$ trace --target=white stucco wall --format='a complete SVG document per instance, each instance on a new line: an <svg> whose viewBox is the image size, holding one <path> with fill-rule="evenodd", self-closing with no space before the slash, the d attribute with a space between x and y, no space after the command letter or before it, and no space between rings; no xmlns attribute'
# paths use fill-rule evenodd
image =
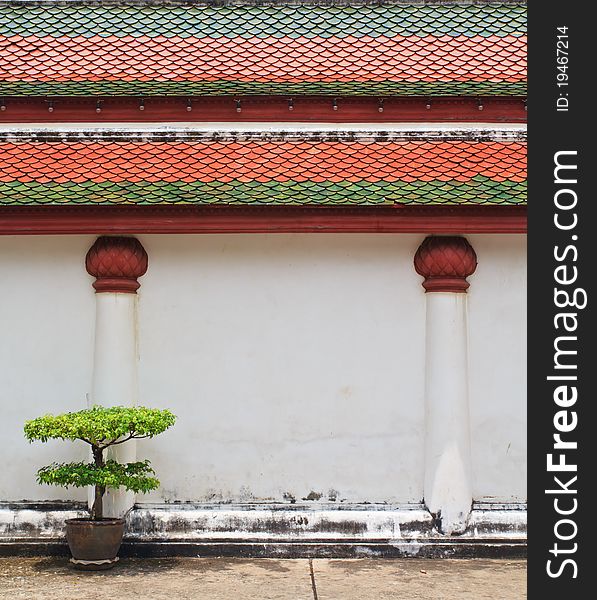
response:
<svg viewBox="0 0 597 600"><path fill-rule="evenodd" d="M469 341L469 367L473 484L473 496L475 500L498 501L526 501L526 326L526 235L469 235L468 239L476 251L479 263L476 273L468 279L471 284L468 295Z"/></svg>
<svg viewBox="0 0 597 600"><path fill-rule="evenodd" d="M37 468L55 461L85 460L87 456L85 445L53 440L45 444L28 444L23 435L23 425L26 420L51 412L60 412L86 408L86 393L90 390L95 310L95 302L90 286L93 279L87 275L84 266L84 256L95 237L60 237L0 236L0 401L2 409L0 429L0 454L4 461L0 473L0 500L86 499L86 491L36 485L35 478Z"/></svg>
<svg viewBox="0 0 597 600"><path fill-rule="evenodd" d="M422 235L298 235L139 236L149 255L149 271L141 280L138 318L140 399L145 405L171 408L179 417L176 427L157 438L138 443L138 455L151 459L163 484L143 501L186 501L301 500L312 492L329 499L330 489L347 502L420 502L423 482L425 294L411 262ZM22 422L39 414L84 408L91 385L95 300L83 258L96 236L32 237L0 237L0 373L3 422L0 449L6 461L0 480L0 500L85 498L85 492L38 486L33 478L36 468L53 460L85 459L85 446L61 442L29 445L22 437ZM468 236L479 257L479 270L470 279L469 301L472 443L475 499L523 500L525 479L524 236Z"/></svg>
<svg viewBox="0 0 597 600"><path fill-rule="evenodd" d="M424 312L419 278L412 268L412 258L421 236L272 235L268 236L236 235L232 236L146 237L142 239L151 259L151 272L143 282L139 315L142 356L140 366L140 397L152 405L168 404L180 417L171 437L140 446L154 462L164 484L161 490L147 498L207 500L281 499L292 496L299 501L313 492L327 496L331 489L348 501L420 501L422 497L423 404ZM169 467L175 438L190 439L189 451L178 453L179 467L174 471Z"/></svg>

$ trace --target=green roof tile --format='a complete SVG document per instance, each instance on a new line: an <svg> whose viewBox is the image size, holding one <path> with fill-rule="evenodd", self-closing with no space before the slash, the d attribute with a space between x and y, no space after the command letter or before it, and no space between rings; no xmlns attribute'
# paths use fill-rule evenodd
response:
<svg viewBox="0 0 597 600"><path fill-rule="evenodd" d="M212 95L265 94L362 95L526 95L526 5L512 2L481 3L373 2L312 2L206 3L159 0L144 2L9 2L0 0L0 95Z"/></svg>
<svg viewBox="0 0 597 600"><path fill-rule="evenodd" d="M0 131L0 205L40 204L145 204L364 205L397 204L432 205L518 205L526 202L526 146L523 132L456 131L452 133L399 132L309 131L215 131L183 130L130 131L124 130L23 131Z"/></svg>
<svg viewBox="0 0 597 600"><path fill-rule="evenodd" d="M336 6L292 3L292 5L276 4L217 6L167 3L161 7L159 2L129 5L125 3L102 5L98 3L45 3L39 6L32 2L19 4L2 2L0 6L0 36L77 36L90 37L96 35L168 37L302 37L429 36L443 35L458 36L520 36L526 34L526 6L520 4L408 5L383 2L350 6Z"/></svg>

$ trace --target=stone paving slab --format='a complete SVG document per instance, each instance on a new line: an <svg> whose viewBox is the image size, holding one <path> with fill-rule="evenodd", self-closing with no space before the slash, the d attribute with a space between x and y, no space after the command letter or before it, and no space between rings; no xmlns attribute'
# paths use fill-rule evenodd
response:
<svg viewBox="0 0 597 600"><path fill-rule="evenodd" d="M374 600L520 600L526 599L526 561L518 560L513 561L492 559L488 560L410 559L401 560L375 559L357 559L353 560L314 560L313 565L317 591L317 600L345 599Z"/></svg>
<svg viewBox="0 0 597 600"><path fill-rule="evenodd" d="M337 560L323 559L237 559L231 558L125 559L111 571L97 572L82 572L72 569L66 558L0 558L0 600L22 600L184 600L407 600L524 600L526 596L526 562L521 560L488 560L350 559Z"/></svg>

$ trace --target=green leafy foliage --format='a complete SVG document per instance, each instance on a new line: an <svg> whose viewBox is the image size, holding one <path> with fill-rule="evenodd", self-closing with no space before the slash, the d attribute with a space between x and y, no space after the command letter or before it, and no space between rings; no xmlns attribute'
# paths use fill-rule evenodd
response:
<svg viewBox="0 0 597 600"><path fill-rule="evenodd" d="M107 488L117 489L122 487L130 491L144 493L157 488L159 484L148 461L137 462L122 464L112 459L104 460L104 453L107 448L135 439L150 438L164 431L175 423L176 416L168 410L151 409L144 407L110 407L94 406L89 409L58 415L46 415L26 422L24 428L25 437L31 442L37 440L46 442L50 439L79 440L86 442L91 446L94 462L56 463L43 467L37 472L37 481L41 484L81 487L91 486L95 488L95 498L91 511L92 520L100 520L103 516L103 496Z"/></svg>
<svg viewBox="0 0 597 600"><path fill-rule="evenodd" d="M151 467L149 461L145 461L121 464L113 460L109 460L102 466L98 466L92 463L81 462L77 463L55 463L41 468L37 474L37 481L41 484L55 485L67 487L75 487L98 486L102 488L109 488L116 489L122 486L126 489L137 493L140 492L145 493L155 489L159 486L159 482L154 476L154 471Z"/></svg>
<svg viewBox="0 0 597 600"><path fill-rule="evenodd" d="M164 431L175 423L175 416L168 410L151 409L144 407L107 407L95 406L89 409L58 415L46 415L26 422L24 429L25 437L30 441L38 440L45 442L50 439L81 440L101 448L111 445L117 440L134 439L152 437Z"/></svg>

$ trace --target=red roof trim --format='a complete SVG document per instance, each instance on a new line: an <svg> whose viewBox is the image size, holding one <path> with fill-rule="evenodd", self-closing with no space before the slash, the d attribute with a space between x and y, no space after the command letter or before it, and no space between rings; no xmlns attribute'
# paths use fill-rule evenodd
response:
<svg viewBox="0 0 597 600"><path fill-rule="evenodd" d="M286 122L457 122L527 122L524 98L487 97L478 99L461 97L439 98L394 98L361 97L337 98L335 111L333 98L313 97L248 96L236 99L231 97L159 98L145 98L141 107L141 98L3 98L2 104L5 108L0 111L0 123L92 122L97 123L130 122L209 122L214 121L237 122L281 121Z"/></svg>
<svg viewBox="0 0 597 600"><path fill-rule="evenodd" d="M50 207L18 207L0 208L0 235L126 234L271 233L425 233L432 234L501 233L527 233L527 207L372 207L350 208L318 207L136 207L72 207L54 206Z"/></svg>

